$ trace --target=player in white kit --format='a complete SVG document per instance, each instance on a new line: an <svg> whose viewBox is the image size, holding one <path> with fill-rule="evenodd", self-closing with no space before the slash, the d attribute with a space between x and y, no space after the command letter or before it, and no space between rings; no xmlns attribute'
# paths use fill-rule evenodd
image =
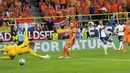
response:
<svg viewBox="0 0 130 73"><path fill-rule="evenodd" d="M121 23L115 27L114 32L118 37L118 39L120 43L118 50L120 50L122 48L123 50L123 42L124 30L124 25L121 21Z"/></svg>
<svg viewBox="0 0 130 73"><path fill-rule="evenodd" d="M101 21L99 21L99 25L97 27L98 30L100 35L99 36L101 41L103 42L104 46L103 45L104 50L104 54L107 55L108 55L107 48L109 43L110 44L111 44L115 51L117 51L117 50L113 42L110 38L111 35L112 37L112 34L107 35L105 32L105 27L106 29L107 25L103 25L103 22Z"/></svg>

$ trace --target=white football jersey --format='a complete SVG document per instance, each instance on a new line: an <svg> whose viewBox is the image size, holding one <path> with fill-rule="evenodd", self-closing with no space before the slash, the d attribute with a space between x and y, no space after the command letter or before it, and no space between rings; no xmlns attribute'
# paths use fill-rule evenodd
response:
<svg viewBox="0 0 130 73"><path fill-rule="evenodd" d="M124 28L124 25L117 25L114 30L115 34L116 32L118 36L123 36L124 34L124 30L123 32Z"/></svg>
<svg viewBox="0 0 130 73"><path fill-rule="evenodd" d="M105 32L105 29L103 25L99 25L95 28L97 29L99 33L99 37L106 37L107 36Z"/></svg>

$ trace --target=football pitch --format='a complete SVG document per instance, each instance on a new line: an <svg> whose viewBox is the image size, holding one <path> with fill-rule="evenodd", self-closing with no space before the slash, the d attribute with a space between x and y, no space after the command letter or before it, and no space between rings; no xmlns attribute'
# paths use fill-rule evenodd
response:
<svg viewBox="0 0 130 73"><path fill-rule="evenodd" d="M9 61L5 60L0 60L0 73L130 73L130 49L127 49L127 52L123 53L122 50L117 52L116 52L112 49L108 49L108 54L110 55L106 56L104 54L103 49L99 49L89 50L85 49L87 50L81 50L71 51L72 58L70 59L58 59L58 58L61 54L61 52L50 52L46 53L42 52L38 53L43 55L48 54L52 57L50 58L52 59L48 60L36 58L28 54L28 55L17 56L14 60ZM18 63L18 60L22 58L26 60L26 62L24 66L20 66Z"/></svg>

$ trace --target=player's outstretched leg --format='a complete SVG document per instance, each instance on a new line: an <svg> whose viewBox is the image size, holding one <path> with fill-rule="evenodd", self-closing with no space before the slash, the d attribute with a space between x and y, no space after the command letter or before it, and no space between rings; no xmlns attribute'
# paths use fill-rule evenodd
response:
<svg viewBox="0 0 130 73"><path fill-rule="evenodd" d="M119 49L116 48L115 45L112 40L109 39L108 41L112 46L114 49L114 51L118 51Z"/></svg>
<svg viewBox="0 0 130 73"><path fill-rule="evenodd" d="M66 52L67 52L66 48L64 47L62 51L62 55L58 58L60 59L64 59L66 57L64 57Z"/></svg>
<svg viewBox="0 0 130 73"><path fill-rule="evenodd" d="M117 50L120 50L123 46L123 41L120 41L119 49Z"/></svg>
<svg viewBox="0 0 130 73"><path fill-rule="evenodd" d="M70 50L68 49L65 51L67 52L67 56L66 59L70 59L71 57Z"/></svg>
<svg viewBox="0 0 130 73"><path fill-rule="evenodd" d="M70 59L71 57L70 50L75 43L76 41L75 39L74 42L71 43L68 47L66 51L67 51L67 55L69 55L65 58L67 59Z"/></svg>
<svg viewBox="0 0 130 73"><path fill-rule="evenodd" d="M111 44L115 51L116 51L120 50L116 48L114 43L112 41Z"/></svg>
<svg viewBox="0 0 130 73"><path fill-rule="evenodd" d="M65 57L64 57L67 52L68 57L66 57L67 58L71 58L70 55L70 51L68 50L69 46L67 45L63 48L62 52L62 56L59 57L59 59L64 59Z"/></svg>
<svg viewBox="0 0 130 73"><path fill-rule="evenodd" d="M107 55L108 55L107 48L107 44L104 44L104 54Z"/></svg>
<svg viewBox="0 0 130 73"><path fill-rule="evenodd" d="M59 59L64 59L64 55L66 51L66 49L63 49L62 52L62 56L59 57Z"/></svg>
<svg viewBox="0 0 130 73"><path fill-rule="evenodd" d="M13 59L9 56L2 56L4 57L0 57L0 60L11 60Z"/></svg>
<svg viewBox="0 0 130 73"><path fill-rule="evenodd" d="M123 42L123 52L126 52L126 44L127 43Z"/></svg>

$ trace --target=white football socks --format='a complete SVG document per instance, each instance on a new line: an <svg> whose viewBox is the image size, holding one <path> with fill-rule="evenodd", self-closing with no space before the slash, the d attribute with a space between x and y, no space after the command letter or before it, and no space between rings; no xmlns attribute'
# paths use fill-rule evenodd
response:
<svg viewBox="0 0 130 73"><path fill-rule="evenodd" d="M115 51L116 49L116 48L113 42L111 42L111 44L114 49Z"/></svg>
<svg viewBox="0 0 130 73"><path fill-rule="evenodd" d="M123 43L124 42L120 41L119 50L123 47Z"/></svg>
<svg viewBox="0 0 130 73"><path fill-rule="evenodd" d="M104 44L104 53L107 54L107 44Z"/></svg>

